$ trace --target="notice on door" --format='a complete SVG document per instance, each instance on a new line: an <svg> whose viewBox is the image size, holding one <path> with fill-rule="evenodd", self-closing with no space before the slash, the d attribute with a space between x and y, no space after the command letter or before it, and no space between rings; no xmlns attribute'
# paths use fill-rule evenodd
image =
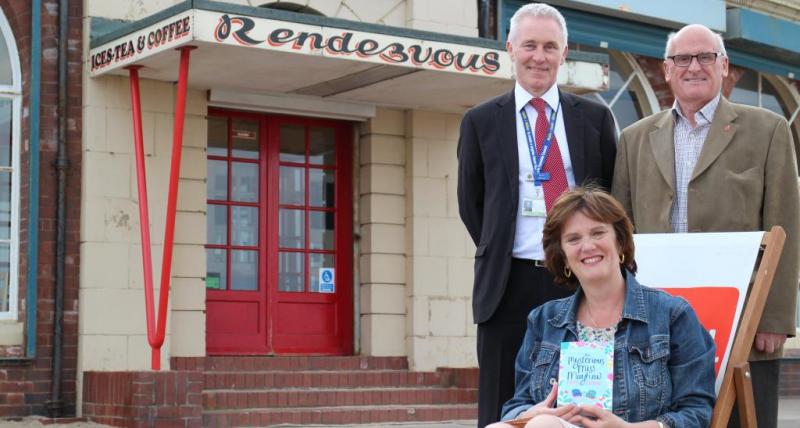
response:
<svg viewBox="0 0 800 428"><path fill-rule="evenodd" d="M335 293L335 275L334 268L320 268L319 273L319 293Z"/></svg>

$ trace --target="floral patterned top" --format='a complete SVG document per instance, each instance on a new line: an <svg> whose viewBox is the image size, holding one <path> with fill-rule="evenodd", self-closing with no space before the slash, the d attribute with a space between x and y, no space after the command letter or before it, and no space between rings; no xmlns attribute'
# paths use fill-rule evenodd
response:
<svg viewBox="0 0 800 428"><path fill-rule="evenodd" d="M579 321L577 321L578 340L584 342L614 342L615 334L617 330L618 323L608 327L602 328L596 328L585 325Z"/></svg>

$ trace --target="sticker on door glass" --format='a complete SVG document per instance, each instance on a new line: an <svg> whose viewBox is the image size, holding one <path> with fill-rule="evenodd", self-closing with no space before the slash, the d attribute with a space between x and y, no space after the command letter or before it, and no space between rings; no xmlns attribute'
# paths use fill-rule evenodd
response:
<svg viewBox="0 0 800 428"><path fill-rule="evenodd" d="M335 293L335 281L334 268L319 268L319 293Z"/></svg>

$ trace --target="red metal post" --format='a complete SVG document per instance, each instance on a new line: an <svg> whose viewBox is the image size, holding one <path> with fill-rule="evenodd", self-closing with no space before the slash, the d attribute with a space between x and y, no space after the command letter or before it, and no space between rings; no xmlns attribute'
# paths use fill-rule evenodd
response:
<svg viewBox="0 0 800 428"><path fill-rule="evenodd" d="M147 195L145 159L143 145L143 139L139 82L138 70L140 66L127 67L130 77L131 98L133 122L136 168L138 196L139 200L139 211L144 283L147 333L148 342L152 344L155 337L154 302L153 289L152 261L150 240L149 217L149 212Z"/></svg>
<svg viewBox="0 0 800 428"><path fill-rule="evenodd" d="M166 327L170 282L178 185L180 172L188 73L190 51L196 47L189 46L178 48L181 52L175 109L172 152L168 193L166 220L158 312L158 318L155 317L151 250L147 196L145 159L144 155L138 70L140 66L127 67L130 75L137 181L142 249L147 332L148 342L151 348L151 366L153 370L160 370L160 351L164 341Z"/></svg>
<svg viewBox="0 0 800 428"><path fill-rule="evenodd" d="M168 194L165 230L162 263L157 333L155 343L151 343L152 351L152 361L153 369L158 369L160 365L160 349L164 341L167 317L167 310L169 294L176 208L182 149L186 98L190 51L196 47L191 46L179 47L181 54L180 59L178 83L176 96L173 133L173 142Z"/></svg>

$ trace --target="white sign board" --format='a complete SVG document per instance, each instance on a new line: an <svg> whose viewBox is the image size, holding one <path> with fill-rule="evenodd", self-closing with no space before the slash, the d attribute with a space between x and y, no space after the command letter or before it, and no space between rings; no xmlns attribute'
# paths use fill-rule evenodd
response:
<svg viewBox="0 0 800 428"><path fill-rule="evenodd" d="M717 345L717 355L715 367L717 372L716 391L719 391L739 321L764 232L745 232L741 233L644 234L635 235L636 259L638 266L637 280L645 285L662 289L672 294L682 296L690 303L704 327L710 332Z"/></svg>

